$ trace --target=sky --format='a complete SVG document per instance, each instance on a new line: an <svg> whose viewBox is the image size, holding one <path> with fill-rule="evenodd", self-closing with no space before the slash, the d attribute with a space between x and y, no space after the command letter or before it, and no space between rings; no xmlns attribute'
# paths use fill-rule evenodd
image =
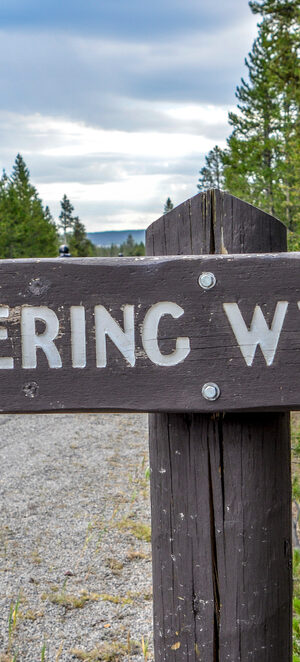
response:
<svg viewBox="0 0 300 662"><path fill-rule="evenodd" d="M161 215L168 196L176 206L197 192L197 180L206 155L216 144L223 147L229 134L228 111L235 107L235 89L246 72L244 61L256 35L256 17L251 14L246 0L64 0L0 0L0 167L10 173L17 153L21 153L30 171L31 179L44 203L48 205L56 221L63 195L67 195L88 231L144 228Z"/></svg>

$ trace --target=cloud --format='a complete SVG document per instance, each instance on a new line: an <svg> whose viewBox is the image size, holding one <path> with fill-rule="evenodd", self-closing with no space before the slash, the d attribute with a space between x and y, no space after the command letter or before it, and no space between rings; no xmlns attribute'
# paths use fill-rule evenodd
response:
<svg viewBox="0 0 300 662"><path fill-rule="evenodd" d="M142 127L134 131L112 130L89 125L84 122L76 122L68 119L36 113L32 115L0 111L0 153L19 151L32 155L38 151L39 155L54 158L100 154L131 154L135 158L139 156L145 158L156 155L160 158L182 156L186 153L204 152L211 148L221 132L223 142L227 127L227 113L230 108L225 106L172 104L145 104L144 109L149 116L153 113L160 118L159 127L155 122L153 127L148 127L142 131Z"/></svg>
<svg viewBox="0 0 300 662"><path fill-rule="evenodd" d="M28 113L37 112L54 115L63 115L108 128L132 128L135 120L145 128L160 117L152 118L138 113L133 104L137 99L141 102L152 101L199 103L233 103L235 83L239 82L246 43L251 43L254 25L238 24L209 33L200 30L181 34L180 40L169 36L168 40L143 42L139 37L128 41L90 36L69 35L61 32L38 31L20 32L16 31L0 32L0 55L1 59L0 82L2 93L2 109Z"/></svg>
<svg viewBox="0 0 300 662"><path fill-rule="evenodd" d="M196 192L198 173L206 153L217 143L222 147L229 132L227 114L234 102L234 90L243 72L243 59L250 47L256 31L256 21L249 11L246 1L236 0L168 0L145 3L139 0L52 0L2 0L0 8L0 77L1 99L0 124L0 165L10 171L17 152L21 152L31 171L32 179L45 203L49 204L54 215L59 214L59 201L66 192L89 230L136 227L144 227L160 214L166 198L170 195L175 205Z"/></svg>
<svg viewBox="0 0 300 662"><path fill-rule="evenodd" d="M26 116L13 113L0 112L0 164L12 166L16 153L20 151L30 169L32 180L45 204L49 205L55 217L59 215L59 202L66 193L89 230L128 226L128 219L132 220L132 227L144 227L161 213L162 205L170 194L175 204L195 193L199 167L205 153L215 145L215 136L209 138L204 134L207 126L218 131L221 121L226 122L226 109L212 106L186 106L178 104L173 107L163 105L158 112L174 119L175 132L141 132L110 131L63 119L38 114ZM203 129L203 134L178 132L179 127L197 120L197 113Z"/></svg>
<svg viewBox="0 0 300 662"><path fill-rule="evenodd" d="M115 184L111 182L103 185L84 185L76 183L68 183L67 193L73 204L76 212L84 222L89 231L116 229L134 229L145 228L162 215L166 198L170 195L174 203L177 204L193 195L197 192L195 185L191 178L180 175L176 177L164 175L160 175L128 177L128 179ZM59 212L59 206L58 202L66 191L64 184L54 184L40 185L39 191L43 199L49 203L52 212L57 219Z"/></svg>
<svg viewBox="0 0 300 662"><path fill-rule="evenodd" d="M246 2L239 0L216 0L212 2L208 0L163 0L152 0L151 4L138 0L84 0L63 0L42 0L2 0L0 8L0 24L6 28L12 27L22 29L27 28L39 31L46 27L50 30L61 30L65 33L70 34L80 33L122 37L134 37L138 34L144 42L148 40L152 41L154 36L158 39L168 36L177 35L183 31L191 31L201 26L206 32L215 31L219 25L233 24L249 17L249 10Z"/></svg>

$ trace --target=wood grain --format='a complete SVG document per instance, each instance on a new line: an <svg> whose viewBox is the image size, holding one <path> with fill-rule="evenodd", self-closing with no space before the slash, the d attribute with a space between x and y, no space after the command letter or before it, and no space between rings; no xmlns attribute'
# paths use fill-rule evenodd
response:
<svg viewBox="0 0 300 662"><path fill-rule="evenodd" d="M167 413L150 415L150 440L155 662L179 662L183 660L207 662L290 662L292 654L291 637L291 606L292 584L291 557L291 504L289 414L264 412L259 413L179 414ZM278 221L245 203L217 190L196 196L154 223L147 232L147 252L156 255L194 253L254 253L286 250L285 229ZM268 389L272 390L275 385L271 379Z"/></svg>
<svg viewBox="0 0 300 662"><path fill-rule="evenodd" d="M8 338L0 340L0 412L25 411L172 411L176 412L265 409L295 409L300 407L299 373L300 367L300 311L297 303L299 299L300 254L234 256L225 254L217 256L167 257L139 259L92 259L0 261L1 292L0 297L0 315L4 305L9 307L9 318L0 318L0 329L7 329ZM252 366L247 364L223 306L224 302L237 303L245 324L249 329L255 308L258 304L270 329L278 301L286 301L288 306L272 364L268 365L260 347L256 349ZM21 318L29 305L37 311L45 306L56 315L60 327L54 342L61 360L61 367L57 369L50 366L44 351L38 347L36 352L37 364L35 368L24 367L22 347ZM95 306L104 306L123 329L123 308L125 304L134 306L135 340L134 344L135 364L131 366L110 338L106 338L107 362L106 367L96 367ZM188 337L191 350L184 360L173 366L157 365L148 354L141 338L146 313L159 302L173 302L185 312L176 320L169 314L162 315L158 328L158 347L163 356L173 354L177 337ZM81 306L86 320L86 364L75 368L72 359L71 310L72 306ZM221 391L219 399L211 402L202 397L202 386L208 382L217 383ZM213 272L217 284L210 290L200 288L198 278L202 272ZM179 232L182 216L180 211L177 217L179 226L173 221L176 246L170 244L169 250L178 250ZM11 357L15 363L13 369L2 369L2 357ZM191 250L196 243L187 244L187 229L183 223L183 250ZM171 229L167 227L162 233L164 246ZM43 323L36 321L37 333L44 333ZM223 251L228 239L222 230ZM170 226L169 213L164 222ZM154 225L149 235L154 239ZM158 233L162 232L159 220ZM207 202L206 209L213 209Z"/></svg>

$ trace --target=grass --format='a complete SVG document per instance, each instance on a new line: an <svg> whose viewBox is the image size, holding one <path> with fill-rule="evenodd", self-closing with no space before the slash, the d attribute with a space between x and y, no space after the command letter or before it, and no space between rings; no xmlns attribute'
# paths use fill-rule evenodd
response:
<svg viewBox="0 0 300 662"><path fill-rule="evenodd" d="M149 488L150 468L146 464L146 454L144 454L141 463L135 467L135 473L129 476L129 486L133 487L132 495L130 500L132 505L141 495L145 499L149 497Z"/></svg>
<svg viewBox="0 0 300 662"><path fill-rule="evenodd" d="M41 662L45 662L46 648L46 643L44 642L42 647L41 654Z"/></svg>
<svg viewBox="0 0 300 662"><path fill-rule="evenodd" d="M121 572L124 566L124 564L113 557L108 557L105 561L106 566L111 570L114 575L120 575Z"/></svg>
<svg viewBox="0 0 300 662"><path fill-rule="evenodd" d="M17 600L15 604L12 603L10 607L8 623L9 640L9 644L11 644L12 638L17 625L19 614L19 609L21 598L20 592L17 599Z"/></svg>
<svg viewBox="0 0 300 662"><path fill-rule="evenodd" d="M296 517L299 516L300 490L300 423L299 414L293 414L292 419L291 435L292 445L292 486L293 504ZM294 584L293 607L293 662L300 662L300 549L295 549L293 555L293 572Z"/></svg>
<svg viewBox="0 0 300 662"><path fill-rule="evenodd" d="M38 565L41 564L42 560L40 556L38 551L37 550L33 550L31 553L30 558L33 563Z"/></svg>
<svg viewBox="0 0 300 662"><path fill-rule="evenodd" d="M293 609L293 662L300 662L300 550L295 549L294 552L293 573L294 579L294 586Z"/></svg>
<svg viewBox="0 0 300 662"><path fill-rule="evenodd" d="M98 593L83 591L78 595L72 593L68 593L64 586L61 590L54 591L48 595L44 595L42 599L47 599L52 603L65 608L66 610L79 609L83 608L88 602L105 601L117 604L132 604L134 595L129 593L125 596L106 594L108 593Z"/></svg>
<svg viewBox="0 0 300 662"><path fill-rule="evenodd" d="M151 558L151 554L147 554L139 550L134 550L136 549L132 548L127 552L126 559L129 561L142 560Z"/></svg>
<svg viewBox="0 0 300 662"><path fill-rule="evenodd" d="M44 612L42 609L41 611L28 608L25 612L20 612L20 618L23 620L35 621L43 617L44 616Z"/></svg>
<svg viewBox="0 0 300 662"><path fill-rule="evenodd" d="M111 602L115 604L131 604L133 603L133 599L130 593L128 595L124 597L120 596L115 596L108 594L101 594L100 596L101 600Z"/></svg>
<svg viewBox="0 0 300 662"><path fill-rule="evenodd" d="M80 609L84 607L87 602L97 601L101 598L100 594L94 593L89 593L83 590L78 596L72 593L68 593L64 588L60 591L56 591L49 594L48 599L51 603L64 607L67 610L76 609Z"/></svg>
<svg viewBox="0 0 300 662"><path fill-rule="evenodd" d="M132 642L128 641L126 645L120 642L116 642L106 643L100 644L93 649L89 651L85 651L77 648L71 650L72 655L76 657L79 660L86 662L119 662L126 656L131 653L131 646Z"/></svg>
<svg viewBox="0 0 300 662"><path fill-rule="evenodd" d="M132 515L128 515L130 516L125 516L120 520L116 524L118 529L123 532L130 532L136 539L147 542L151 542L151 529L150 525L140 522L134 520Z"/></svg>
<svg viewBox="0 0 300 662"><path fill-rule="evenodd" d="M62 654L63 650L63 644L61 641L61 643L56 654L55 658L55 662L59 662L59 660Z"/></svg>
<svg viewBox="0 0 300 662"><path fill-rule="evenodd" d="M2 661L0 657L0 662L17 662L18 653L11 653L13 646L13 642L15 631L17 627L20 618L20 614L19 609L22 598L20 592L15 603L11 603L9 612L8 623L8 642L7 655L2 655Z"/></svg>
<svg viewBox="0 0 300 662"><path fill-rule="evenodd" d="M147 662L149 655L149 642L147 638L145 641L144 636L142 636L141 642L143 657L144 657L144 661Z"/></svg>

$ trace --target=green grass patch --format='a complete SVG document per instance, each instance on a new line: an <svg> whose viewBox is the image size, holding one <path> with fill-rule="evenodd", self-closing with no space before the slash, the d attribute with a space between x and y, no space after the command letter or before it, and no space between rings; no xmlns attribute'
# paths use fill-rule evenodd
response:
<svg viewBox="0 0 300 662"><path fill-rule="evenodd" d="M70 651L73 656L80 660L84 662L120 662L124 657L129 655L131 651L131 642L126 644L119 642L115 642L107 643L106 642L102 644L97 646L93 650L87 651L75 648Z"/></svg>
<svg viewBox="0 0 300 662"><path fill-rule="evenodd" d="M128 516L123 518L115 524L120 531L126 532L130 532L136 539L147 542L151 542L151 526L142 522L135 521L130 517Z"/></svg>

